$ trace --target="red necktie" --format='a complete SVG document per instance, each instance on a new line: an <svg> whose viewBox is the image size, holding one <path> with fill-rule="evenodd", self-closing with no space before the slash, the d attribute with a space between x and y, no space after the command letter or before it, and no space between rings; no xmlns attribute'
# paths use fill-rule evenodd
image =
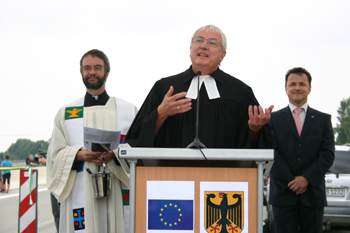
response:
<svg viewBox="0 0 350 233"><path fill-rule="evenodd" d="M294 110L294 119L297 129L299 136L301 135L301 129L302 131L301 124L301 119L299 115L304 109L302 108L297 108L295 109Z"/></svg>

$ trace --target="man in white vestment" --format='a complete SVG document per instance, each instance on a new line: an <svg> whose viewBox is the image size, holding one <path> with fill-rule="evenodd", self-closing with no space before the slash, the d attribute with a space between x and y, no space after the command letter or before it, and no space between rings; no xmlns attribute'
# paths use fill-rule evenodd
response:
<svg viewBox="0 0 350 233"><path fill-rule="evenodd" d="M59 110L55 118L53 131L49 146L47 159L48 177L48 188L60 203L60 218L59 231L69 233L74 232L85 233L125 233L123 206L122 185L129 186L129 176L122 165L124 163L117 158L117 150L110 150L103 152L89 151L84 148L84 127L94 128L104 130L121 131L121 143L123 143L126 134L135 116L137 109L133 104L118 98L108 96L105 89L105 83L110 71L110 65L107 57L101 50L91 50L84 54L80 62L80 71L87 91L85 96L66 105ZM100 198L95 198L92 185L92 176L86 171L87 167L94 173L103 172L102 156L106 165L106 172L113 173L111 195Z"/></svg>

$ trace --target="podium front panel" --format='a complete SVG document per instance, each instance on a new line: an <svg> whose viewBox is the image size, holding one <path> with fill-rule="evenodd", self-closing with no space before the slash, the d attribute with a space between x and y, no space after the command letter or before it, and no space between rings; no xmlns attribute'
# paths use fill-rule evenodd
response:
<svg viewBox="0 0 350 233"><path fill-rule="evenodd" d="M135 232L146 232L147 206L147 198L146 194L147 186L147 181L194 181L195 185L195 195L194 199L195 203L194 216L194 233L200 233L200 206L204 203L200 203L200 182L248 182L248 209L248 213L249 233L257 233L257 168L213 168L191 167L142 167L138 166L136 169L136 197L135 228Z"/></svg>

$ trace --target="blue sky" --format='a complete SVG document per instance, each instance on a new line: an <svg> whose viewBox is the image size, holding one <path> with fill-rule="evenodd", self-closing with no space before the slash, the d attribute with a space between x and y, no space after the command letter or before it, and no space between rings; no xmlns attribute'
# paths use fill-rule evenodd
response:
<svg viewBox="0 0 350 233"><path fill-rule="evenodd" d="M0 5L0 61L3 77L0 123L0 152L4 151L19 138L27 138L33 140L49 140L52 131L54 116L60 107L83 95L85 91L79 71L79 62L82 55L87 51L94 48L104 51L110 59L111 70L107 83L107 93L125 99L139 107L153 85L158 79L182 72L190 66L190 39L195 29L208 24L214 24L223 30L228 40L227 54L221 65L222 70L240 79L253 88L255 95L264 108L274 103L276 111L289 103L284 90L284 76L287 70L296 66L302 66L309 70L313 77L311 94L309 96L309 105L321 111L332 114L333 127L337 122L337 112L341 99L350 98L348 69L350 62L350 43L349 16L350 2L346 0L322 1L257 1L223 1L183 0L171 1L132 1L107 0L97 1L60 1L28 0L7 1L1 0Z"/></svg>

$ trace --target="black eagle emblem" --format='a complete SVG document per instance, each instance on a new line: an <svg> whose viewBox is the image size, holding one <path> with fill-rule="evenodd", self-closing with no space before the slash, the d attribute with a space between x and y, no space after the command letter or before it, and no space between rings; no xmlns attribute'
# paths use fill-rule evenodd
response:
<svg viewBox="0 0 350 233"><path fill-rule="evenodd" d="M205 219L205 227L208 232L224 233L232 232L241 232L243 229L243 207L242 196L243 192L206 192Z"/></svg>

